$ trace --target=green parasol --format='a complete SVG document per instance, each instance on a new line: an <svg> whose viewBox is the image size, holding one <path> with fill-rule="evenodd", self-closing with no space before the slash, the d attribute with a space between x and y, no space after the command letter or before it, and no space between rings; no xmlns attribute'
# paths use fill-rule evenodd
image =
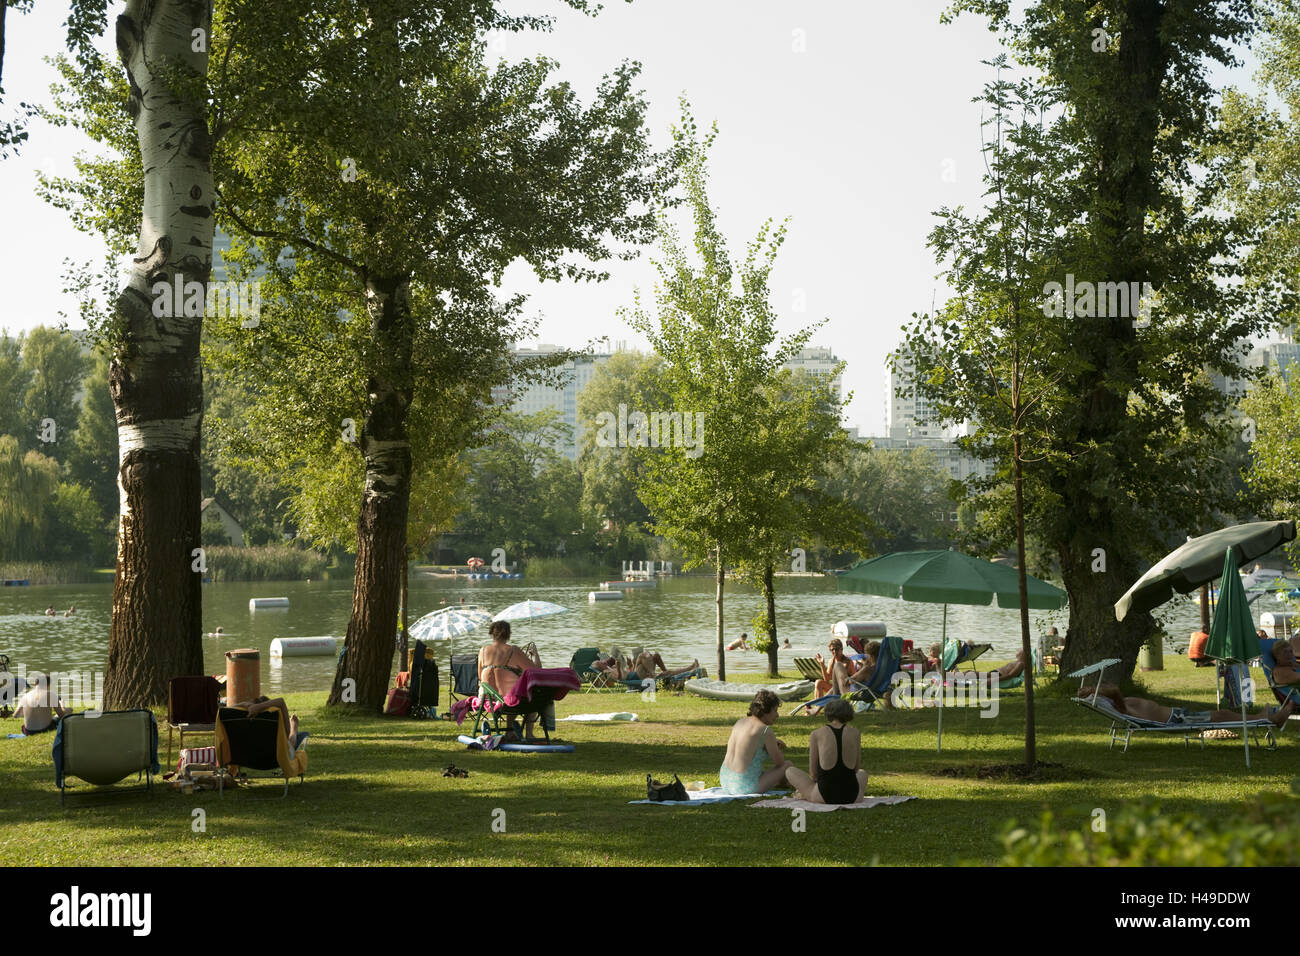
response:
<svg viewBox="0 0 1300 956"><path fill-rule="evenodd" d="M1248 601L1238 571L1238 565L1234 549L1228 546L1225 552L1219 599L1211 625L1204 655L1216 660L1229 663L1244 663L1259 656L1261 651ZM1250 767L1249 740L1246 724L1246 693L1240 693L1243 721L1242 736L1245 747L1246 766Z"/></svg>
<svg viewBox="0 0 1300 956"><path fill-rule="evenodd" d="M943 604L943 643L946 647L947 604L992 605L995 601L1000 608L1016 608L1020 606L1018 573L1016 569L951 550L894 553L859 562L837 579L840 589L917 602ZM1065 591L1027 574L1027 604L1032 609L1061 609L1066 603ZM939 696L938 749L942 748L943 693ZM940 680L946 680L946 674L941 667Z"/></svg>

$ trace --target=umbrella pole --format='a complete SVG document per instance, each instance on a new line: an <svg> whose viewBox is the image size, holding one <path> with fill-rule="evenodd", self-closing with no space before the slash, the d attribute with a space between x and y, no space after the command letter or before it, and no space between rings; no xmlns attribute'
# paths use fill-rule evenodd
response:
<svg viewBox="0 0 1300 956"><path fill-rule="evenodd" d="M946 628L947 606L946 602L943 606L943 618L940 661L940 675L941 679L939 701L938 730L938 752L942 751L942 722L946 689L946 672L943 666L943 650L946 646Z"/></svg>

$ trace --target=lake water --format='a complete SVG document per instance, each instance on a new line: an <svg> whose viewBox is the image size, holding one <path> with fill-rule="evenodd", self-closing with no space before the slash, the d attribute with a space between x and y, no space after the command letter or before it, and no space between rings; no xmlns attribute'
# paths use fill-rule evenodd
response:
<svg viewBox="0 0 1300 956"><path fill-rule="evenodd" d="M670 668L685 665L694 657L715 673L714 584L712 576L685 576L660 580L655 588L629 591L623 600L588 604L588 592L599 588L599 581L466 581L413 573L410 580L411 622L445 604L478 603L495 612L524 599L549 601L570 609L567 613L514 626L514 643L536 642L545 666L565 665L576 647L642 646L659 651ZM204 633L223 627L222 638L204 637L205 671L223 674L225 650L257 647L262 653L262 687L269 694L329 689L334 672L334 657L291 657L278 664L270 658L270 643L277 637L334 636L341 646L351 608L352 580L347 578L326 581L212 584L203 586ZM14 669L49 671L102 671L107 652L112 585L99 584L0 588L0 653L9 655ZM809 656L824 649L833 623L842 619L886 622L889 633L913 639L920 647L940 638L943 607L840 592L833 578L778 578L778 638L789 638L794 649L779 652L782 672L793 673L793 656ZM1019 647L1018 611L955 605L948 607L948 634L994 645L989 659L1010 659ZM750 621L761 605L761 593L727 582L725 613L727 641L753 630ZM1170 649L1199 626L1199 611L1190 598L1177 598L1165 612ZM728 673L763 670L766 657L753 651L728 654ZM1033 637L1053 624L1064 630L1066 612L1032 611ZM249 611L252 597L289 597L288 609ZM487 640L485 630L456 640L456 651L475 649ZM44 618L41 612L51 603L61 612L75 602L78 611L71 617ZM1282 606L1263 598L1253 606L1255 616ZM446 646L438 655L445 662Z"/></svg>

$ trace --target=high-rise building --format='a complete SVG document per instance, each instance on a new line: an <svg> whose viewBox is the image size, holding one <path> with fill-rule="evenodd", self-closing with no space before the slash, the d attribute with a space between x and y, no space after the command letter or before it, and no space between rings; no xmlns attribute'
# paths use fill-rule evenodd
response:
<svg viewBox="0 0 1300 956"><path fill-rule="evenodd" d="M951 437L945 429L932 420L933 410L931 402L922 396L907 393L913 384L915 373L915 363L913 358L905 352L900 352L898 367L890 371L889 390L887 401L887 425L888 437L895 439L928 438L946 439Z"/></svg>
<svg viewBox="0 0 1300 956"><path fill-rule="evenodd" d="M571 460L576 460L585 430L577 415L577 398L599 368L612 357L610 353L582 354L559 367L564 379L560 384L553 386L537 383L493 389L493 397L498 401L512 401L514 411L532 415L547 408L560 411L561 420L573 430L571 440L556 445L556 450ZM560 346L542 343L535 349L521 348L514 350L517 356L532 356L551 355L562 350Z"/></svg>
<svg viewBox="0 0 1300 956"><path fill-rule="evenodd" d="M840 362L829 347L809 347L801 350L783 366L792 370L802 369L823 380L829 378L837 400L842 398L842 373L835 371Z"/></svg>

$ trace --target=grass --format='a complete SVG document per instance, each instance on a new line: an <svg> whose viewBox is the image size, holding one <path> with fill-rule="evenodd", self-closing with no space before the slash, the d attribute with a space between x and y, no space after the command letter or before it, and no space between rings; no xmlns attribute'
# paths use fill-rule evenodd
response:
<svg viewBox="0 0 1300 956"><path fill-rule="evenodd" d="M31 585L62 585L86 583L96 579L94 570L82 562L72 561L0 561L0 579L28 580Z"/></svg>
<svg viewBox="0 0 1300 956"><path fill-rule="evenodd" d="M640 723L559 725L558 735L577 745L572 756L469 752L457 742L455 723L341 716L324 710L324 693L288 696L310 737L307 782L292 782L287 800L278 799L279 781L263 780L220 797L213 793L100 794L80 782L62 811L52 779L49 735L0 743L0 853L10 865L231 865L429 864L654 865L868 864L937 865L998 861L1008 820L1035 825L1047 807L1063 830L1088 830L1095 807L1112 814L1142 796L1156 796L1166 810L1195 811L1207 819L1231 819L1261 791L1288 791L1298 745L1289 729L1276 752L1252 749L1253 771L1245 771L1241 740L1208 741L1205 751L1174 738L1137 738L1127 754L1107 750L1106 723L1069 702L1066 687L1037 694L1039 759L1052 764L1037 782L979 775L979 768L1023 760L1024 697L1019 691L1002 696L1000 717L983 720L976 709L945 711L944 751L936 754L934 710L859 714L870 795L909 794L921 798L898 806L808 815L805 832L795 832L788 812L750 809L744 802L697 808L629 806L627 801L644 797L646 773L715 783L729 728L744 711L743 705L661 692L653 703L634 694L574 693L557 705L558 714L636 710ZM1213 706L1213 674L1179 658L1167 662L1168 671L1144 676L1151 695L1173 705ZM808 735L821 721L783 717L776 726L798 765L806 764ZM453 762L471 772L467 779L443 778L441 769ZM206 832L193 832L194 809L206 813ZM499 810L504 811L505 832L492 831ZM18 721L2 720L0 730L16 733Z"/></svg>
<svg viewBox="0 0 1300 956"><path fill-rule="evenodd" d="M285 545L265 545L252 547L214 546L206 549L207 566L213 579L217 581L248 581L301 580L321 577L326 569L327 559L319 553Z"/></svg>

